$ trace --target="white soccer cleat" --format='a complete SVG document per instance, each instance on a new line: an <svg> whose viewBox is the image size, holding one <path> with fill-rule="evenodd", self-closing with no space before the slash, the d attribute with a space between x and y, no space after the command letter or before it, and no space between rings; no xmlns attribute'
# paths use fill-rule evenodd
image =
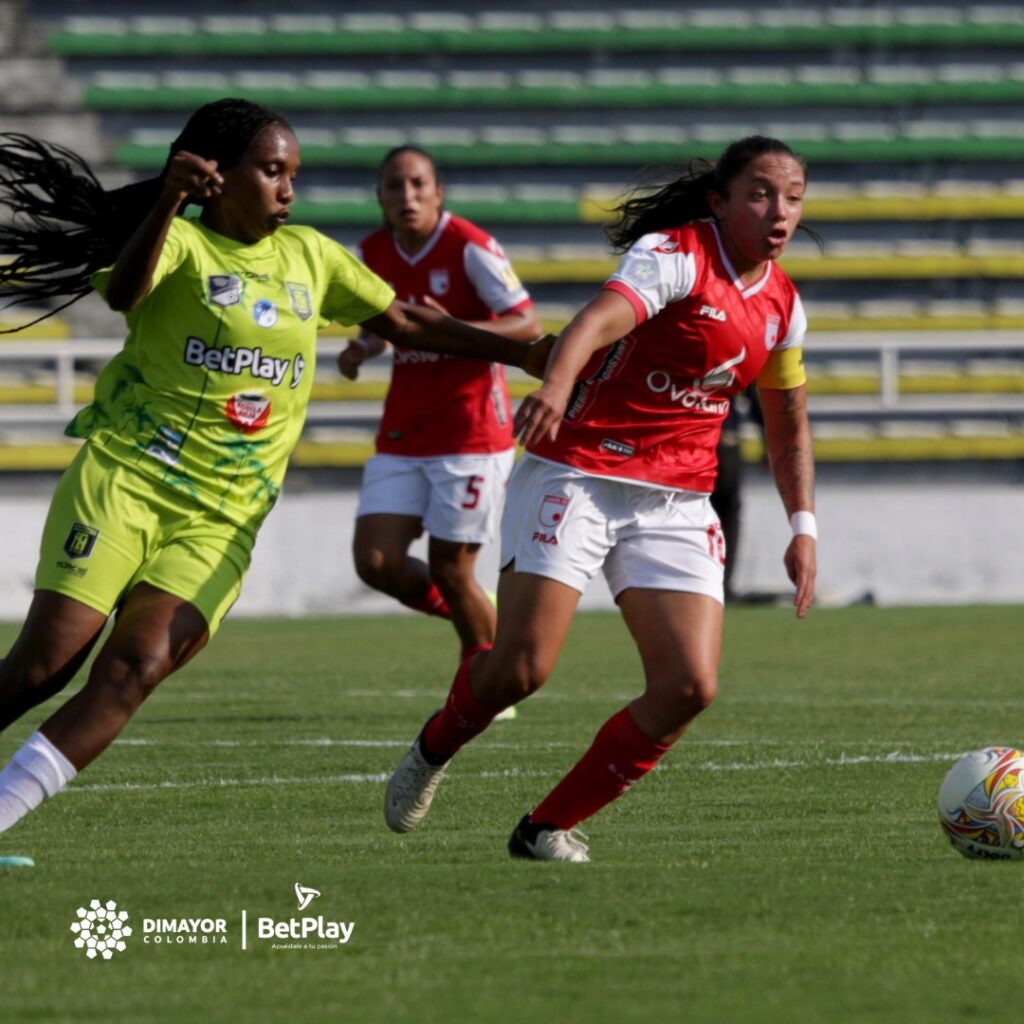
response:
<svg viewBox="0 0 1024 1024"><path fill-rule="evenodd" d="M508 851L513 858L581 863L590 862L588 847L569 830L560 830L551 825L530 823L528 814L517 825L508 842Z"/></svg>
<svg viewBox="0 0 1024 1024"><path fill-rule="evenodd" d="M427 814L437 787L445 773L447 762L440 765L430 764L422 754L419 737L416 739L392 775L386 788L384 808L385 819L389 828L396 833L404 833L415 829Z"/></svg>

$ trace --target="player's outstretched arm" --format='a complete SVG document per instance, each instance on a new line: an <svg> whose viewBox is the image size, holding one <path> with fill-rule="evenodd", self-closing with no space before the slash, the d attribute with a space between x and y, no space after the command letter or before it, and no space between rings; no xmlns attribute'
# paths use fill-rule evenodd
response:
<svg viewBox="0 0 1024 1024"><path fill-rule="evenodd" d="M522 445L528 445L546 436L555 439L576 379L593 353L623 338L636 326L636 314L630 303L616 292L602 290L577 314L558 339L548 361L541 388L525 397L517 410L513 430Z"/></svg>
<svg viewBox="0 0 1024 1024"><path fill-rule="evenodd" d="M149 293L155 270L171 224L185 197L206 198L220 193L223 182L215 161L209 161L185 151L178 151L170 161L162 192L153 208L123 247L111 271L106 290L106 301L111 308L118 311L130 311Z"/></svg>
<svg viewBox="0 0 1024 1024"><path fill-rule="evenodd" d="M471 326L435 310L394 300L386 311L360 324L363 328L387 340L408 348L479 359L519 367L536 377L541 377L555 336L546 336L535 342L524 342Z"/></svg>
<svg viewBox="0 0 1024 1024"><path fill-rule="evenodd" d="M807 412L806 385L790 389L759 389L769 461L777 487L794 530L794 535L784 556L784 563L789 577L796 587L794 602L798 618L803 618L813 602L816 576L816 534L813 527L814 497L814 466L812 440ZM809 513L812 518L801 517L799 513Z"/></svg>
<svg viewBox="0 0 1024 1024"><path fill-rule="evenodd" d="M492 320L480 321L464 320L468 325L520 341L531 342L540 339L543 333L542 324L534 308L531 306L516 312L504 313ZM423 305L445 315L450 315L447 309L430 295L425 295Z"/></svg>

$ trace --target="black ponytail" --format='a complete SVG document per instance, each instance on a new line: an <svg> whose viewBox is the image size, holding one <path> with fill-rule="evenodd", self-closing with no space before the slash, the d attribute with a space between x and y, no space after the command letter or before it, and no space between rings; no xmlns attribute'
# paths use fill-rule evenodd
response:
<svg viewBox="0 0 1024 1024"><path fill-rule="evenodd" d="M86 162L70 149L18 133L0 133L0 204L7 212L0 226L0 256L8 259L0 265L0 298L7 298L4 307L43 303L63 297L66 301L26 324L0 333L11 333L35 324L72 304L91 290L90 277L98 270L113 263L122 248L154 206L162 190L167 164L159 176L106 192ZM225 99L199 107L171 145L168 158L183 150L217 161L222 171L237 163L257 133L274 124L291 130L284 118L265 107L241 99Z"/></svg>
<svg viewBox="0 0 1024 1024"><path fill-rule="evenodd" d="M690 161L686 173L653 192L648 192L642 183L618 206L616 221L606 229L606 234L616 251L625 252L640 238L647 234L693 221L711 219L713 215L707 200L710 191L726 194L732 181L739 176L751 161L764 154L779 154L791 157L798 162L806 174L806 161L779 140L762 136L750 136L731 143L714 163L701 158Z"/></svg>

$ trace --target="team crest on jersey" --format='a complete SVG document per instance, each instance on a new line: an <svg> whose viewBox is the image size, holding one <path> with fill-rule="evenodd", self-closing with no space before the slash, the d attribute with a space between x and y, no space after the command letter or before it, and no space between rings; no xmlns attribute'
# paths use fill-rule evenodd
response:
<svg viewBox="0 0 1024 1024"><path fill-rule="evenodd" d="M539 520L544 526L555 527L563 520L570 499L562 496L545 495L539 511Z"/></svg>
<svg viewBox="0 0 1024 1024"><path fill-rule="evenodd" d="M256 433L267 425L271 409L271 400L260 392L240 393L231 397L226 404L225 411L227 418L237 429L246 434Z"/></svg>
<svg viewBox="0 0 1024 1024"><path fill-rule="evenodd" d="M430 270L429 279L430 290L436 295L444 295L448 293L450 285L449 273L447 268L439 268Z"/></svg>
<svg viewBox="0 0 1024 1024"><path fill-rule="evenodd" d="M269 300L265 299L261 299L254 303L252 310L252 316L255 323L262 328L271 328L278 322L278 310L276 304Z"/></svg>
<svg viewBox="0 0 1024 1024"><path fill-rule="evenodd" d="M285 285L289 295L292 311L303 321L310 319L313 313L312 301L308 286L304 284L286 281Z"/></svg>
<svg viewBox="0 0 1024 1024"><path fill-rule="evenodd" d="M766 318L765 337L765 347L769 352L773 349L777 342L781 323L780 317L773 314L768 314Z"/></svg>
<svg viewBox="0 0 1024 1024"><path fill-rule="evenodd" d="M75 521L62 548L69 558L75 559L88 557L92 552L100 532L97 528Z"/></svg>
<svg viewBox="0 0 1024 1024"><path fill-rule="evenodd" d="M233 275L210 275L208 279L209 301L224 308L240 303L242 291L242 284L240 279Z"/></svg>

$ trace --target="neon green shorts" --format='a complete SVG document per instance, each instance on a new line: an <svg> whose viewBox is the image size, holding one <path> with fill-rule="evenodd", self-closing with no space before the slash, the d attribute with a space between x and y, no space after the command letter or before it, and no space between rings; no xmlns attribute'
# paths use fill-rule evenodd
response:
<svg viewBox="0 0 1024 1024"><path fill-rule="evenodd" d="M58 483L44 529L35 584L37 589L52 590L78 600L109 616L135 584L145 582L193 604L207 621L211 636L236 600L250 562L253 536L187 496L146 477L143 473L116 460L98 446L86 442Z"/></svg>

